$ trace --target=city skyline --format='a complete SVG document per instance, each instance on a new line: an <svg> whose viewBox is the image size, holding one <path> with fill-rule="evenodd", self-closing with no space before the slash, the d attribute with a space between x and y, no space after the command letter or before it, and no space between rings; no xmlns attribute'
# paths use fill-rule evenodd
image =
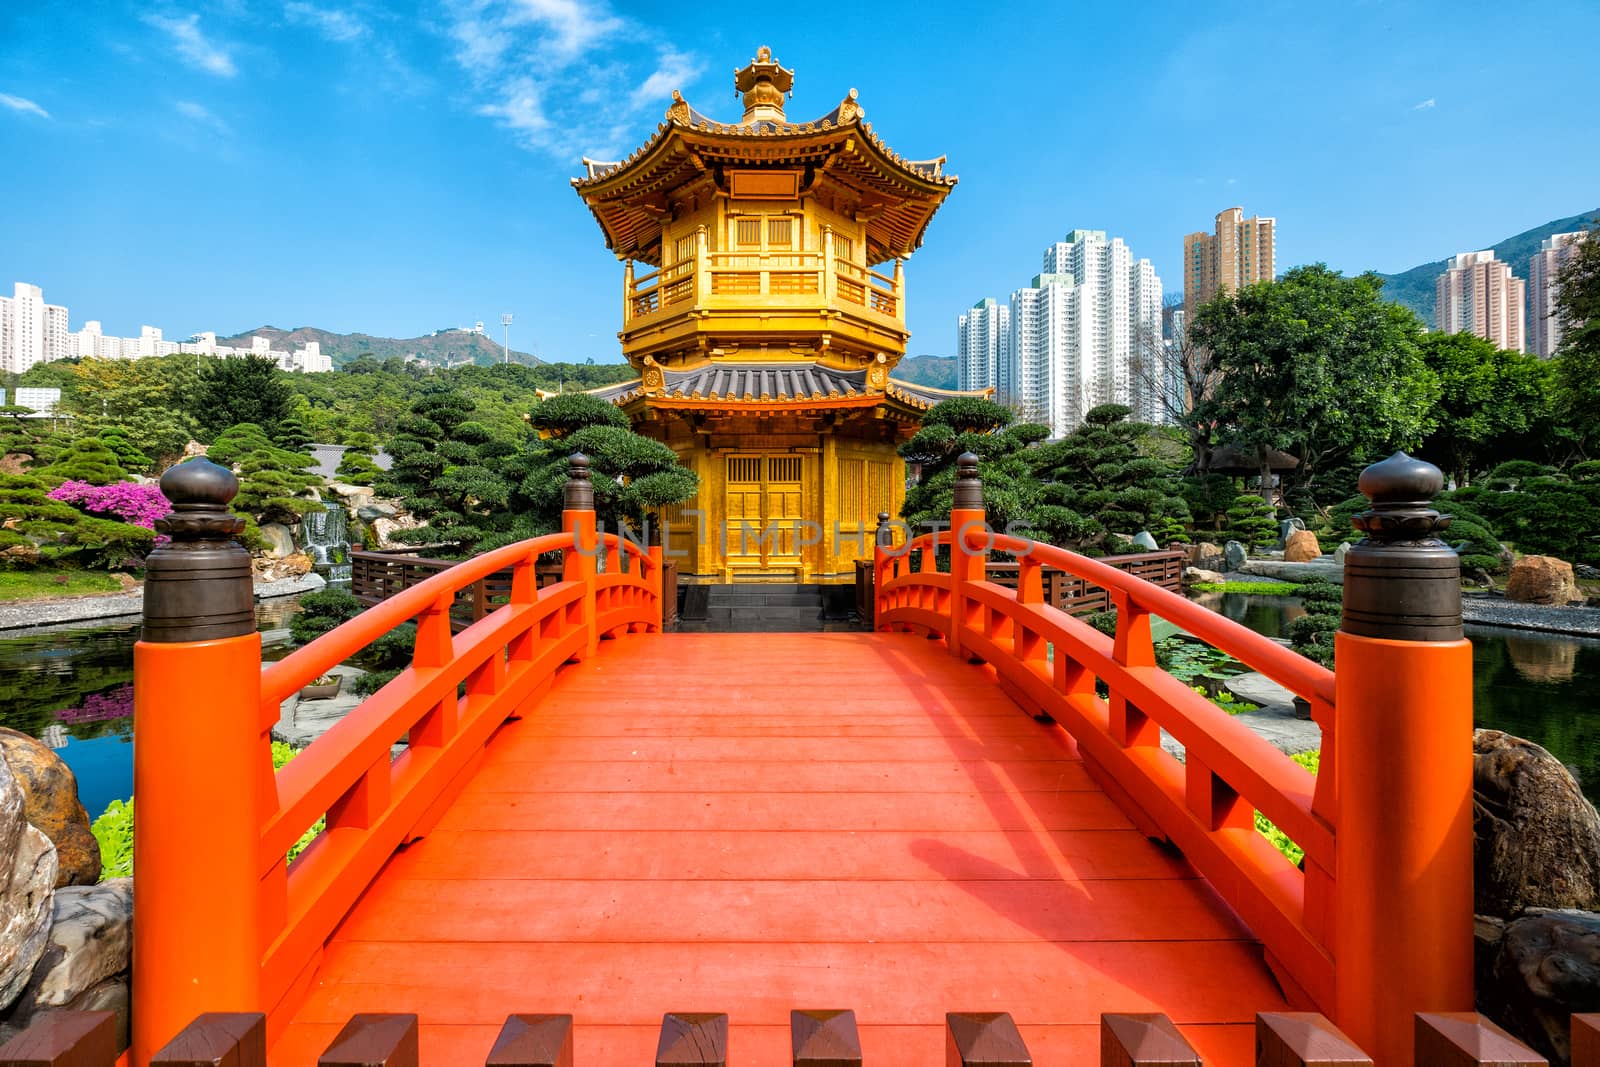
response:
<svg viewBox="0 0 1600 1067"><path fill-rule="evenodd" d="M133 334L141 320L163 322L170 336L304 326L406 337L516 309L525 347L550 359L616 359L621 265L592 241L592 221L567 184L585 156L612 159L652 130L678 88L730 121L737 104L716 106L723 74L767 43L801 72L792 111L820 114L854 85L874 127L913 156L945 155L961 181L923 250L909 261L911 351L952 355L948 322L980 292L1010 292L1015 263L1033 257L1040 241L1084 224L1123 234L1176 289L1184 233L1237 202L1281 220L1278 269L1318 260L1346 272L1405 269L1589 207L1597 149L1561 133L1582 122L1583 91L1553 96L1476 58L1491 41L1499 54L1537 55L1540 44L1600 25L1590 5L1545 5L1532 15L1487 7L1475 19L1437 19L1441 5L1304 14L1240 5L1197 22L1162 4L1129 16L1067 7L1030 22L1030 33L975 36L953 12L922 13L917 61L902 71L866 68L816 35L783 28L719 31L716 5L693 16L574 0L566 6L505 3L418 6L411 18L371 4L240 3L202 13L114 6L66 20L52 3L0 13L0 146L15 163L0 173L16 220L0 253L0 276L31 280L72 304L95 308L108 333ZM1446 165L1486 124L1510 124L1526 142L1559 145L1559 155L1519 172L1512 196L1502 175ZM1119 58L1054 109L1031 103L1032 87L985 71L1043 69L1084 46ZM1252 100L1252 128L1272 137L1217 138L1208 115L1218 99ZM1251 63L1216 64L1216 46L1250 33ZM94 159L147 159L110 177Z"/></svg>

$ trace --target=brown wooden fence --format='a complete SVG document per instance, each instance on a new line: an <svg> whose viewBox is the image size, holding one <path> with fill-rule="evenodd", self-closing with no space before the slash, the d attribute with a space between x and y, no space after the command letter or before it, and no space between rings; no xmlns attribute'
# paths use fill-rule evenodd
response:
<svg viewBox="0 0 1600 1067"><path fill-rule="evenodd" d="M65 1012L47 1015L0 1048L0 1067L113 1067L118 1058L116 1016L109 1012ZM1482 1015L1471 1013L1419 1013L1415 1020L1415 1062L1419 1067L1544 1064L1548 1061ZM1321 1014L1286 1012L1257 1014L1255 1024L1256 1067L1306 1067L1313 1064L1371 1065L1373 1061ZM209 1013L194 1020L150 1059L153 1067L197 1067L202 1064L263 1065L268 1061L265 1015L248 1013ZM418 1017L413 1014L357 1014L340 1030L317 1061L318 1067L420 1067ZM1165 1014L1101 1014L1100 1067L1202 1064L1202 1057ZM1033 1059L1011 1016L1003 1011L946 1014L946 1067L1032 1067ZM483 1062L489 1067L574 1067L572 1014L516 1014L509 1016ZM793 1067L864 1064L854 1011L847 1010L791 1011L791 1046ZM657 1067L726 1067L730 1017L721 1013L668 1013L663 1018L655 1061ZM1600 1067L1600 1015L1571 1016L1572 1067Z"/></svg>
<svg viewBox="0 0 1600 1067"><path fill-rule="evenodd" d="M366 605L374 605L453 566L458 562L417 556L406 552L382 552L356 551L351 553L351 592ZM451 612L453 625L458 630L484 617L509 599L511 588L511 571L507 569L492 574L457 593ZM675 560L664 560L662 568L663 627L676 622L677 602L677 569ZM561 580L562 565L559 561L541 562L535 568L537 587L542 588Z"/></svg>
<svg viewBox="0 0 1600 1067"><path fill-rule="evenodd" d="M1041 572L1045 602L1071 615L1081 615L1110 610L1112 604L1106 590L1062 571L1046 568ZM1171 550L1100 557L1097 561L1181 594L1181 576L1186 557L1184 550ZM863 622L870 624L873 620L874 591L873 562L870 558L856 563L856 610ZM1019 566L1016 562L991 562L985 565L988 580L1007 587L1015 588Z"/></svg>

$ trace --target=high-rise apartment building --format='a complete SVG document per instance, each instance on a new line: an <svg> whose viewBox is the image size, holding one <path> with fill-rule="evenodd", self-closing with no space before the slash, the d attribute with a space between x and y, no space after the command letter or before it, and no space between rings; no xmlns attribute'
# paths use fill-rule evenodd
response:
<svg viewBox="0 0 1600 1067"><path fill-rule="evenodd" d="M70 352L70 339L67 332L67 311L65 307L44 303L40 287L20 282L15 284L13 297L0 297L0 370L18 374L41 362L65 357Z"/></svg>
<svg viewBox="0 0 1600 1067"><path fill-rule="evenodd" d="M995 385L998 400L1018 409L1026 419L1048 423L1058 436L1073 431L1090 408L1105 403L1128 403L1142 420L1165 421L1164 404L1131 372L1135 354L1145 346L1161 351L1161 283L1148 259L1136 259L1121 238L1108 239L1105 231L1075 230L1045 250L1041 271L1029 285L1010 294L1008 344L981 348L990 324L978 312L997 320L1002 306L986 300L962 316L959 325L964 389ZM991 351L995 354L993 378L979 379L976 370Z"/></svg>
<svg viewBox="0 0 1600 1067"><path fill-rule="evenodd" d="M1510 265L1496 259L1492 250L1461 253L1449 260L1446 271L1436 280L1436 325L1444 333L1468 332L1489 340L1501 348L1520 352L1525 350L1524 312L1526 283L1513 275Z"/></svg>
<svg viewBox="0 0 1600 1067"><path fill-rule="evenodd" d="M1560 347L1563 331L1562 323L1556 309L1556 298L1560 273L1568 261L1575 246L1588 235L1586 231L1553 235L1542 242L1540 250L1530 258L1527 279L1529 302L1527 318L1528 351L1543 357L1553 356Z"/></svg>
<svg viewBox="0 0 1600 1067"><path fill-rule="evenodd" d="M1214 233L1196 232L1184 237L1184 302L1187 310L1212 299L1221 291L1234 290L1257 281L1272 280L1275 276L1275 218L1258 216L1245 219L1242 207L1233 207L1215 215Z"/></svg>
<svg viewBox="0 0 1600 1067"><path fill-rule="evenodd" d="M1009 319L1010 309L991 298L985 298L959 316L957 345L958 369L961 390L996 389L997 399L1002 403L1010 403L1011 385L1002 379L1008 373Z"/></svg>

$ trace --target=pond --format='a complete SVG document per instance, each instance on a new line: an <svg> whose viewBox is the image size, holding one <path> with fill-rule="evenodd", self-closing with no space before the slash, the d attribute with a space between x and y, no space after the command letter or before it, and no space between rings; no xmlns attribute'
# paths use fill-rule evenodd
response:
<svg viewBox="0 0 1600 1067"><path fill-rule="evenodd" d="M130 618L93 624L15 632L0 635L0 724L42 739L70 766L78 778L80 798L93 819L113 800L132 796L132 656L141 626ZM257 603L257 627L263 631L281 630L298 608L298 598L286 597ZM265 659L281 658L288 650L280 644L263 649Z"/></svg>
<svg viewBox="0 0 1600 1067"><path fill-rule="evenodd" d="M1474 649L1474 726L1501 730L1541 744L1571 769L1591 801L1600 802L1600 639L1471 625L1465 629ZM1269 637L1286 637L1291 620L1305 613L1297 598L1228 594L1200 594L1194 600Z"/></svg>

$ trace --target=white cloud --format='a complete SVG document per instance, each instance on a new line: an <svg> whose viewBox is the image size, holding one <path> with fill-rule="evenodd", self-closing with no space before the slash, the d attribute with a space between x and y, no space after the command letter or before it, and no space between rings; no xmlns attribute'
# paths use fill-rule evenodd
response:
<svg viewBox="0 0 1600 1067"><path fill-rule="evenodd" d="M297 0L292 0L284 6L285 15L293 22L314 29L329 40L346 43L360 39L368 34L368 27L362 19L352 12L334 8L322 8Z"/></svg>
<svg viewBox="0 0 1600 1067"><path fill-rule="evenodd" d="M695 80L700 72L700 64L693 57L670 47L660 49L656 68L631 94L631 103L636 108L647 107L670 99L671 92Z"/></svg>
<svg viewBox="0 0 1600 1067"><path fill-rule="evenodd" d="M1228 177L1225 182L1226 185L1231 186L1237 184L1238 180L1236 177Z"/></svg>
<svg viewBox="0 0 1600 1067"><path fill-rule="evenodd" d="M546 43L563 55L574 57L589 50L624 28L626 23L606 10L603 4L576 0L512 0L507 10L507 23L512 26L532 25L543 29L548 35Z"/></svg>
<svg viewBox="0 0 1600 1067"><path fill-rule="evenodd" d="M543 135L551 124L544 111L540 90L531 78L514 78L503 87L503 100L499 103L480 106L477 110L479 114L499 119L504 126L529 139L535 139Z"/></svg>
<svg viewBox="0 0 1600 1067"><path fill-rule="evenodd" d="M1436 100L1433 98L1428 98L1413 106L1410 110L1419 111L1430 110L1436 108Z"/></svg>
<svg viewBox="0 0 1600 1067"><path fill-rule="evenodd" d="M51 118L50 114L42 107L33 100L0 92L0 105L15 111L33 114L46 119Z"/></svg>
<svg viewBox="0 0 1600 1067"><path fill-rule="evenodd" d="M700 61L637 22L614 13L605 0L447 0L447 30L456 62L469 81L475 113L495 119L525 146L575 160L580 155L613 156L629 138L640 112L653 106L665 109L674 88L687 89L703 71Z"/></svg>
<svg viewBox="0 0 1600 1067"><path fill-rule="evenodd" d="M175 108L181 115L222 135L232 135L232 128L227 122L204 106L193 101L181 100L175 103Z"/></svg>
<svg viewBox="0 0 1600 1067"><path fill-rule="evenodd" d="M221 77L233 77L238 71L227 48L207 38L199 29L199 14L191 13L183 17L171 17L147 14L142 18L146 23L166 33L180 56L192 66Z"/></svg>

